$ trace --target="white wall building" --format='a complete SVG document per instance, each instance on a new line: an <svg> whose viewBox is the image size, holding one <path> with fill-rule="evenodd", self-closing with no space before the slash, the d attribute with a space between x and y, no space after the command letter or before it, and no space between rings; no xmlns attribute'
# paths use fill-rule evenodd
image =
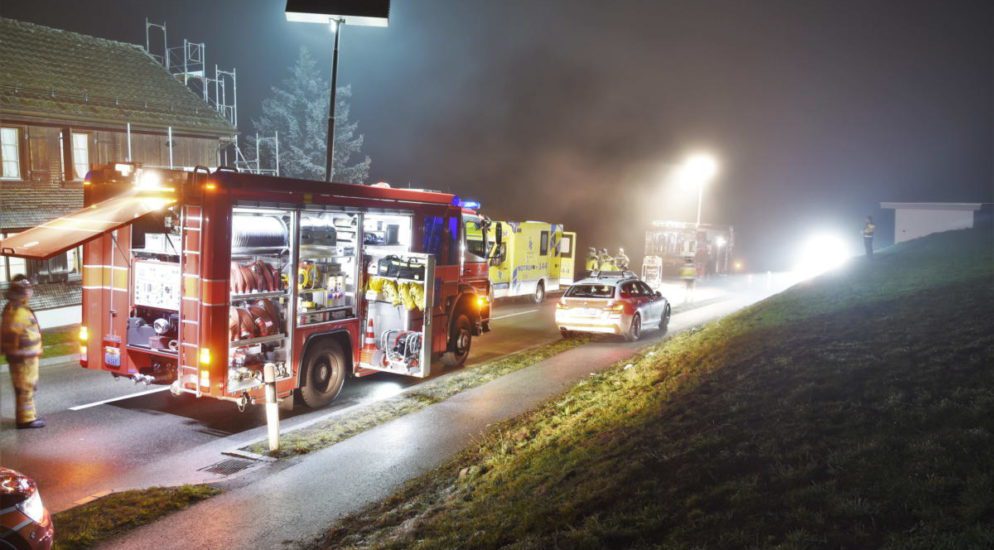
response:
<svg viewBox="0 0 994 550"><path fill-rule="evenodd" d="M883 202L881 208L895 210L895 227L894 240L895 244L934 233L952 230L972 228L974 224L974 212L980 209L981 203L907 203Z"/></svg>

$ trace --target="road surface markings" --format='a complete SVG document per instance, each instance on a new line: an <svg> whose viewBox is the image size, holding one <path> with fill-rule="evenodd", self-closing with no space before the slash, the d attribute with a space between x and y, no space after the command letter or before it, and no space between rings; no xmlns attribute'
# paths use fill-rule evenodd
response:
<svg viewBox="0 0 994 550"><path fill-rule="evenodd" d="M525 311L494 317L492 317L491 320L499 320L512 317L523 315L539 311L539 309L533 309Z"/></svg>
<svg viewBox="0 0 994 550"><path fill-rule="evenodd" d="M72 411L77 411L105 404L113 402L160 392L171 389L167 386L166 387L158 388L117 397L77 406L71 407L68 409Z"/></svg>

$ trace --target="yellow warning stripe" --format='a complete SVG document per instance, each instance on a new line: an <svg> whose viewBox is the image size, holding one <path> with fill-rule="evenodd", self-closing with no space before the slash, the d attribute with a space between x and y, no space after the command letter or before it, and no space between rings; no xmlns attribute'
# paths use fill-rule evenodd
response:
<svg viewBox="0 0 994 550"><path fill-rule="evenodd" d="M95 265L83 265L83 287L99 287L112 288L118 290L128 290L128 271L126 267Z"/></svg>

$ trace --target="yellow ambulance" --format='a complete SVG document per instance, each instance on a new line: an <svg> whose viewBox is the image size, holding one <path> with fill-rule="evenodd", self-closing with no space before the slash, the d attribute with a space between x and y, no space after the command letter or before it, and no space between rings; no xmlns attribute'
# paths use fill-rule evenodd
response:
<svg viewBox="0 0 994 550"><path fill-rule="evenodd" d="M491 237L488 242L495 243L498 223L501 227L502 241L499 249L492 253L489 275L494 298L505 298L523 296L531 296L536 303L541 303L548 292L557 291L572 284L574 279L576 233L564 231L563 225L536 221L515 222L495 221L489 227Z"/></svg>

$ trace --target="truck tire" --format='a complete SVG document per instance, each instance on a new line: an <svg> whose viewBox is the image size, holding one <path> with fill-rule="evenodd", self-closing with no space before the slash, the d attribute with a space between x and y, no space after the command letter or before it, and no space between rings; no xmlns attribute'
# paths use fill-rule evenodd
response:
<svg viewBox="0 0 994 550"><path fill-rule="evenodd" d="M448 347L441 357L441 362L447 367L461 367L465 362L469 354L472 342L472 325L468 316L464 313L459 313L452 326L452 331L450 335Z"/></svg>
<svg viewBox="0 0 994 550"><path fill-rule="evenodd" d="M302 386L298 391L299 396L306 406L313 409L324 407L331 403L340 393L347 375L346 361L342 348L336 341L329 339L324 339L309 349L303 363Z"/></svg>
<svg viewBox="0 0 994 550"><path fill-rule="evenodd" d="M534 303L539 304L543 303L546 295L544 286L544 282L540 280L537 285L533 298Z"/></svg>
<svg viewBox="0 0 994 550"><path fill-rule="evenodd" d="M639 313L636 313L633 317L629 328L625 331L624 336L625 340L629 342L637 341L641 335L641 318Z"/></svg>

